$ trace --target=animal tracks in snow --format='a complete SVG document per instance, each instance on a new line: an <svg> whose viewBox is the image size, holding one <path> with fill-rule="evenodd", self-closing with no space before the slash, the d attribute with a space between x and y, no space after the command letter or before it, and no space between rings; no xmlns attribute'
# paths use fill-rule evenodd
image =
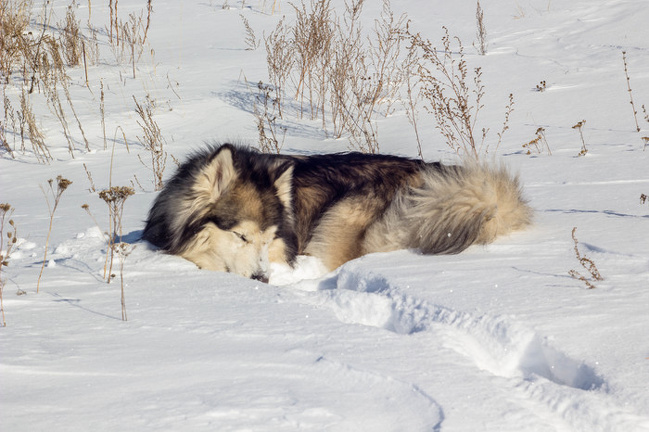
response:
<svg viewBox="0 0 649 432"><path fill-rule="evenodd" d="M332 309L340 321L382 328L400 334L410 334L425 331L432 331L443 340L443 345L472 360L477 367L498 376L507 377L521 376L525 379L545 378L553 383L582 390L607 390L607 384L592 368L583 362L573 359L547 344L541 336L506 317L483 315L456 310L417 299L401 292L399 288L392 285L384 277L370 273L362 274L343 268L337 275L323 281L319 286L327 297L326 304Z"/></svg>
<svg viewBox="0 0 649 432"><path fill-rule="evenodd" d="M313 283L295 286L309 290L318 289L313 298L320 307L329 308L342 323L380 328L404 336L430 334L440 349L459 354L481 371L486 372L494 377L494 385L510 389L512 402L532 415L539 412L548 412L556 430L616 430L621 425L628 425L631 429L644 421L619 403L609 388L609 383L584 361L574 358L554 347L541 335L508 316L495 316L475 311L463 311L418 298L392 283L385 277L370 270L365 270L353 265L344 266L334 275L321 280L315 287ZM421 344L424 338L413 338L413 344ZM437 399L434 391L430 396Z"/></svg>

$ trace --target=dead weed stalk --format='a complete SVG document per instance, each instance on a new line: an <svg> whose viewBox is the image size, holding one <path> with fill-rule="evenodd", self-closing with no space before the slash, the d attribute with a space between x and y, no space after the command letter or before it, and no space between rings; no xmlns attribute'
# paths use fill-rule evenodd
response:
<svg viewBox="0 0 649 432"><path fill-rule="evenodd" d="M50 218L48 231L46 239L44 256L37 283L37 292L38 294L41 279L45 265L46 264L50 238L53 225L54 214L58 206L63 193L72 183L70 180L66 179L60 175L56 177L56 191L54 188L54 179L48 179L49 190L49 194L41 185L41 189L45 197ZM53 201L53 206L51 203L48 195L52 197Z"/></svg>
<svg viewBox="0 0 649 432"><path fill-rule="evenodd" d="M572 228L572 237L574 244L574 249L576 257L582 267L587 271L590 276L590 278L583 275L574 269L569 271L569 275L573 278L584 282L588 289L593 289L597 287L591 281L602 281L603 279L596 265L591 259L581 255L578 245L578 240L575 235L577 227Z"/></svg>
<svg viewBox="0 0 649 432"><path fill-rule="evenodd" d="M484 11L481 6L479 0L478 0L476 8L476 19L477 29L476 33L477 41L477 50L480 55L486 55L487 49L487 43L486 39L487 35L486 29L484 21ZM473 45L476 46L476 44Z"/></svg>
<svg viewBox="0 0 649 432"><path fill-rule="evenodd" d="M4 279L2 276L2 270L9 265L9 261L13 247L17 244L17 230L14 222L11 216L14 210L9 203L2 203L0 206L0 310L2 322L2 326L6 327L5 315L3 301L3 295L5 284ZM7 217L9 218L8 223L11 228L6 233L7 243L5 247L5 237L4 233L5 227L5 221Z"/></svg>
<svg viewBox="0 0 649 432"><path fill-rule="evenodd" d="M634 102L632 91L630 84L630 79L628 70L628 66L626 56L626 52L622 50L622 55L626 80L627 84L627 89L628 91L634 119L637 133L641 131L638 122L637 115L637 111Z"/></svg>
<svg viewBox="0 0 649 432"><path fill-rule="evenodd" d="M587 120L583 120L579 122L572 126L572 129L577 129L579 132L582 145L581 149L577 156L585 156L588 152L588 150L586 146L583 134L583 126L585 125L586 121Z"/></svg>
<svg viewBox="0 0 649 432"><path fill-rule="evenodd" d="M109 223L110 227L108 233L108 237L107 264L104 268L104 277L109 284L111 279L115 277L112 271L115 253L119 253L119 244L122 243L122 219L125 201L130 196L134 194L133 188L129 187L114 186L99 192L99 197L108 205L109 213Z"/></svg>
<svg viewBox="0 0 649 432"><path fill-rule="evenodd" d="M545 149L551 157L552 153L546 138L545 133L545 128L539 127L536 131L534 139L527 143L521 146L526 149L526 153L531 156L532 152L533 148L537 154L541 154Z"/></svg>
<svg viewBox="0 0 649 432"><path fill-rule="evenodd" d="M444 35L442 39L442 48L438 49L418 33L412 33L408 27L401 36L408 41L411 57L417 59L416 70L424 103L424 109L434 117L438 129L451 149L457 153L462 153L478 160L482 152L488 153L489 147L484 145L488 130L484 127L478 132L477 120L483 105L482 101L485 91L482 81L482 71L480 67L474 68L472 76L464 56L464 48L459 38L450 36L448 29L444 27ZM513 95L510 95L501 132L499 136L499 144L508 126L509 119L513 109Z"/></svg>
<svg viewBox="0 0 649 432"><path fill-rule="evenodd" d="M279 101L272 96L272 87L259 81L257 85L257 92L253 109L257 121L257 125L259 140L259 146L262 152L280 154L285 138L287 128L278 124L278 119Z"/></svg>
<svg viewBox="0 0 649 432"><path fill-rule="evenodd" d="M153 117L154 113L155 103L148 94L144 103L141 103L133 96L136 107L136 112L140 118L137 123L142 129L143 135L137 137L144 148L148 151L150 159L150 165L147 165L139 154L138 157L143 165L148 167L153 172L153 183L155 191L161 190L163 186L163 177L166 166L167 154L165 150L166 140L162 135L159 126Z"/></svg>
<svg viewBox="0 0 649 432"><path fill-rule="evenodd" d="M274 94L274 100L278 101L277 112L280 118L284 116L283 99L289 93L299 104L298 116L321 120L323 130L327 133L327 127L331 123L336 139L346 133L352 148L371 153L378 153L378 137L375 117L382 106L386 115L390 112L401 84L399 57L400 39L398 35L405 22L405 15L398 18L394 17L388 0L384 0L382 13L369 37L363 32L360 21L364 0L348 0L343 15L338 16L328 0L311 0L308 4L304 1L292 5L296 14L296 21L291 26L282 19L275 29L264 41L267 53L268 73Z"/></svg>

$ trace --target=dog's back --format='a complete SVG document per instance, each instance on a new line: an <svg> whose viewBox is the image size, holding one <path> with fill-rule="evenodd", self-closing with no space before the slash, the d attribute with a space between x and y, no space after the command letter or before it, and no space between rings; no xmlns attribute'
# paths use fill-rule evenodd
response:
<svg viewBox="0 0 649 432"><path fill-rule="evenodd" d="M331 270L347 261L369 253L411 248L430 254L448 254L459 253L474 243L485 244L493 241L496 237L524 227L531 222L531 210L523 198L518 180L505 169L470 161L461 166L450 166L393 156L351 153L347 154L313 156L297 163L293 175L294 195L300 251L321 258Z"/></svg>

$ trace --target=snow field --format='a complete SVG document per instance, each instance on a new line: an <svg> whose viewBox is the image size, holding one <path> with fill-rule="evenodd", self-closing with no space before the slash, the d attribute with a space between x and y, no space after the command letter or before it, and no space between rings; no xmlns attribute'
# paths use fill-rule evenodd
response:
<svg viewBox="0 0 649 432"><path fill-rule="evenodd" d="M626 51L636 109L649 102L649 11L643 1L500 1L484 4L489 54L475 55L475 4L411 0L392 5L396 13L407 12L415 29L438 43L444 25L463 41L470 66L482 66L486 95L479 122L490 128L488 140L497 140L509 94L514 93L514 112L500 149L488 155L517 171L536 214L533 228L455 256L422 256L413 251L370 255L328 274L316 260L301 256L296 269L273 267L269 285L226 274L199 271L189 262L153 251L138 239L154 195L151 172L137 158L147 156L136 139L141 134L132 102L150 95L156 102L155 118L167 140L167 150L179 160L209 139L257 142L248 83L266 79L265 49L246 51L240 13L248 19L258 38L272 30L283 14L290 20L295 14L286 2L274 16L262 12L262 2L231 3L229 10L217 2L177 2L160 0L153 3L150 49L137 65L137 79L129 78L130 64L117 64L102 38L103 63L88 68L92 92L83 86L83 70L71 69L73 103L91 143L91 152L79 149L72 160L58 122L44 104L33 106L55 159L50 165L39 165L29 154L0 158L0 202L11 202L20 241L2 275L6 283L3 296L7 327L0 329L0 423L2 431L168 431L172 430L213 431L649 431L649 207L638 202L641 193L649 194L649 151L643 151L641 138L649 128L639 111L640 133L635 131L620 52ZM124 238L136 246L124 263L127 322L120 321L119 278L109 285L104 282L106 206L91 190L84 163L98 189L140 181L142 188L125 202ZM348 140L328 138L316 122L289 117L284 153L347 151ZM402 108L378 122L381 152L416 156L415 137ZM34 289L42 261L49 218L40 186L60 174L73 181L57 211L39 295ZM594 260L604 279L591 291L567 273L579 269L570 233L575 226L581 253ZM436 132L432 119L420 113L426 159L457 161ZM527 155L521 145L530 141L542 126L553 154ZM103 149L98 93L100 79L105 84L108 149ZM363 23L370 29L381 8L379 2L365 5ZM103 28L109 7L92 3L93 23ZM142 10L142 2L122 0L119 4L121 17ZM577 157L582 141L572 126L583 119L587 156ZM61 18L67 5L54 3L53 12ZM87 202L100 228L80 207ZM548 86L542 93L534 88L543 80ZM169 160L166 178L176 166Z"/></svg>

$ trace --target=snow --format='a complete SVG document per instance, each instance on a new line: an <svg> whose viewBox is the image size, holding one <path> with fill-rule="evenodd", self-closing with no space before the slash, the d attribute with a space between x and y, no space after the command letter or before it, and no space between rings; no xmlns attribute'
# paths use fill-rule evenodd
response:
<svg viewBox="0 0 649 432"><path fill-rule="evenodd" d="M137 65L137 79L131 78L130 64L116 62L101 32L102 63L88 67L91 90L86 89L83 68L70 69L72 98L92 150L86 151L77 130L71 126L78 150L71 159L57 119L44 105L33 106L55 159L50 165L38 164L30 153L0 157L0 201L12 204L19 241L3 271L6 327L0 329L0 403L2 431L182 431L649 431L649 205L639 203L640 193L649 194L649 151L643 151L642 136L649 135L649 124L639 111L640 133L635 131L622 58L625 50L636 107L649 102L649 12L643 0L484 1L489 54L479 57L470 43L475 39L474 3L408 0L392 6L396 13L407 12L416 31L438 44L444 25L463 40L469 65L482 67L486 94L480 122L491 129L487 140L496 140L510 92L516 100L509 128L494 157L520 174L526 195L536 212L534 226L485 246L476 246L456 256L424 256L408 251L369 255L328 273L316 259L301 256L296 269L273 266L270 284L198 269L181 258L160 254L138 240L154 195L151 171L138 160L147 156L135 137L142 135L132 97L156 99L155 118L167 140L168 151L180 160L208 140L256 142L257 134L246 81L267 80L264 47L246 51L242 14L248 19L258 38L272 30L282 15L295 16L287 1L272 15L269 2L190 2L155 0L147 49ZM119 276L109 285L103 279L108 219L106 206L91 189L84 163L98 190L114 185L135 185L137 193L126 201L123 220L125 240L136 245L123 264L128 322L121 321ZM327 138L315 122L290 119L284 153L344 151L348 140ZM416 138L401 108L379 121L380 151L417 157ZM56 211L39 293L36 287L45 249L49 216L41 188L59 173L73 181ZM452 161L457 159L435 131L433 121L423 112L419 114L426 159ZM574 252L571 229L576 226L580 252L594 261L604 278L591 291L567 272L581 269ZM527 155L521 145L530 141L541 125L553 154ZM108 149L104 149L99 110L99 82L104 82ZM99 28L106 26L108 7L92 3L92 20ZM368 29L381 10L378 0L364 8L363 21ZM119 1L121 17L142 10L144 2ZM582 142L572 126L583 119L587 156L577 157ZM54 4L55 16L64 19L67 4ZM101 227L80 207L86 202ZM80 1L78 16L87 17L87 5ZM169 178L175 166L170 160L164 177ZM548 88L540 93L534 87L544 80ZM331 2L342 12L344 1Z"/></svg>

